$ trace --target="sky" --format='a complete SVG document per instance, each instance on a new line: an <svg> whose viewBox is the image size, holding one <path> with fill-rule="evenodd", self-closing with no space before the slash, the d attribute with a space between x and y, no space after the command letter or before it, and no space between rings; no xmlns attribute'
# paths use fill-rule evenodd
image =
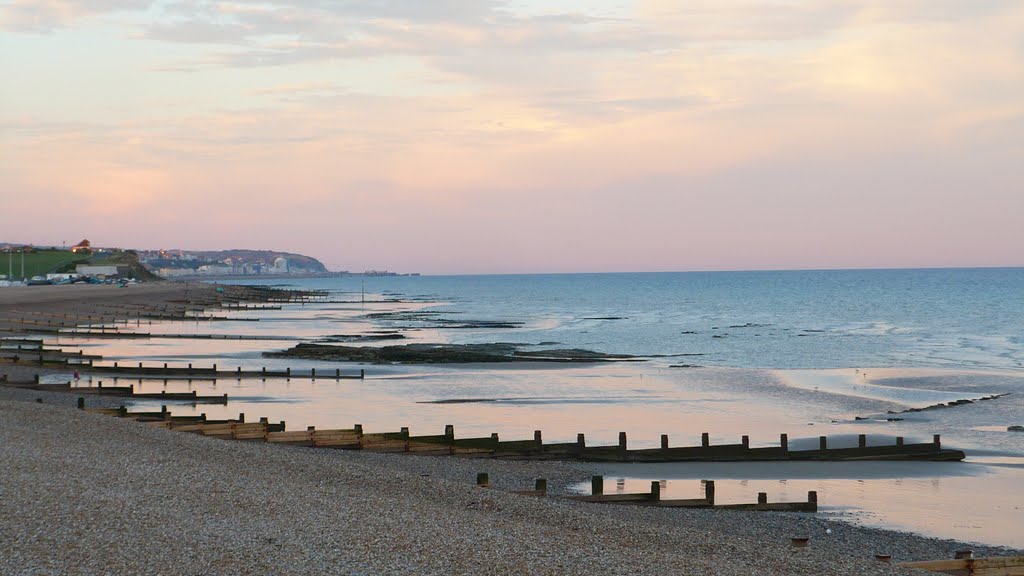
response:
<svg viewBox="0 0 1024 576"><path fill-rule="evenodd" d="M96 245L139 248L268 249L308 253L335 270L385 269L427 273L486 273L1024 265L1024 3L1019 0L561 0L270 0L262 2L183 0L0 0L0 241L70 245L86 237Z"/></svg>

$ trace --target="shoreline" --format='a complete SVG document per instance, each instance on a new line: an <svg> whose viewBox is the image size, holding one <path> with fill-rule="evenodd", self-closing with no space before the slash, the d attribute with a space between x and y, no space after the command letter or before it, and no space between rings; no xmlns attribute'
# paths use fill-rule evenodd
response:
<svg viewBox="0 0 1024 576"><path fill-rule="evenodd" d="M78 526L75 538L98 530L131 540L155 530L173 530L186 537L176 545L165 533L153 535L182 558L207 532L192 533L194 517L224 526L253 521L237 517L240 511L204 500L214 511L197 510L187 502L190 493L218 493L245 500L251 483L267 494L281 496L303 511L303 515L259 522L279 534L304 533L289 545L293 551L316 546L320 536L303 532L302 523L322 513L312 495L322 493L320 484L308 484L309 474L326 481L339 474L346 489L335 494L365 520L389 500L393 488L407 506L428 508L431 512L387 527L404 531L414 526L423 534L409 536L433 553L401 566L404 551L395 549L382 557L368 548L364 569L357 557L344 556L343 564L356 573L461 572L576 573L600 558L602 571L612 573L646 573L632 568L650 568L652 574L679 569L683 557L690 572L698 565L710 573L740 573L753 562L764 573L908 573L873 561L871 554L892 554L895 561L949 558L966 544L898 531L863 527L821 518L787 514L696 510L667 510L570 503L549 498L539 500L477 489L474 485L476 471L488 471L495 488L527 489L535 477L546 477L554 494L587 480L596 467L578 463L486 461L377 454L233 443L166 431L73 410L74 394L0 388L0 464L12 472L1 487L13 497L0 510L32 520L23 526L0 528L0 543L10 543L5 548L30 551L13 555L16 562L0 572L45 566L48 561L33 534L65 531L70 517L89 518ZM195 286L167 282L146 290L80 286L88 291L61 292L40 287L21 289L45 298L5 298L0 290L0 310L40 308L73 311L100 301L173 301ZM246 566L281 571L294 569L269 548L252 557L246 534L232 532L232 543L201 555L212 571L245 570ZM446 549L451 538L489 544L499 541L513 550L524 542L527 550L553 549L549 554L580 559L569 565L547 565L524 553L493 559L479 565L458 565L455 551ZM248 478L243 486L220 474L192 470L185 492L175 492L175 506L184 506L184 512L173 512L166 527L158 529L141 520L163 517L161 498L146 482L171 487L183 471L165 453L181 454L183 462L211 472L226 467ZM105 502L131 501L133 513L122 527L89 499ZM453 521L481 528L486 536L455 534L434 542L435 527ZM22 376L63 371L3 364L0 372ZM788 548L788 538L811 535L813 547L806 553ZM77 565L74 555L53 554L59 573ZM49 544L58 551L86 546L58 535ZM1007 548L969 545L981 555L1021 553ZM509 543L486 527L495 521L516 534ZM139 566L95 563L94 570L134 572ZM273 482L248 476L250 469L278 469ZM135 475L134 463L152 473L127 485L117 474ZM621 553L621 557L601 554L590 559L591 547L606 544ZM542 518L543 538L531 533L535 524L523 523L521 516ZM92 480L71 479L76 491L51 479L83 474ZM33 483L52 490L39 502L32 501ZM81 459L93 463L69 473L64 464ZM374 484L372 498L363 501L360 483ZM96 397L90 404L120 405L120 399ZM121 486L122 494L103 492L110 483ZM106 458L119 462L113 469L96 462ZM323 568L309 563L302 572L318 573ZM643 542L623 550L615 542ZM61 498L74 500L60 504L56 516L51 508ZM843 537L825 538L828 526ZM355 530L344 537L357 539L365 530ZM480 549L462 549L462 554L480 555ZM291 478L296 466L310 467ZM567 521L573 536L561 534ZM159 557L169 553L143 548ZM599 541L586 538L599 533L605 534ZM420 484L426 482L432 487L424 493ZM362 470L351 478L349 467Z"/></svg>

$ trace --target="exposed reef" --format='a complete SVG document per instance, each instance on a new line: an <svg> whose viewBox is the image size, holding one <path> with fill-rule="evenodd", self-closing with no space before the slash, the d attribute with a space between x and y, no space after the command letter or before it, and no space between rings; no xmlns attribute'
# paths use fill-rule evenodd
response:
<svg viewBox="0 0 1024 576"><path fill-rule="evenodd" d="M1003 393L1001 394L995 394L975 399L960 399L944 403L940 403L920 408L911 408L900 411L887 411L885 420L892 422L901 421L904 419L892 416L896 415L929 411L972 404L977 402L993 400L1009 395L1011 393ZM874 417L855 416L855 421L861 421L878 419Z"/></svg>
<svg viewBox="0 0 1024 576"><path fill-rule="evenodd" d="M405 336L396 332L382 332L380 333L375 333L351 335L330 335L317 339L316 342L321 343L330 343L334 342L338 343L347 342L370 342L405 339Z"/></svg>
<svg viewBox="0 0 1024 576"><path fill-rule="evenodd" d="M404 323L398 327L389 323L389 327L414 328L476 329L510 329L522 327L524 322L501 320L460 320L441 317L441 312L421 311L399 311L397 312L378 312L365 315L367 319L389 322Z"/></svg>
<svg viewBox="0 0 1024 576"><path fill-rule="evenodd" d="M453 363L559 362L593 363L637 360L633 355L610 354L580 349L560 349L531 351L523 350L521 344L507 343L475 344L413 344L376 347L363 347L301 343L290 349L277 352L265 352L264 357L281 358L299 358L317 360L375 363L424 364Z"/></svg>

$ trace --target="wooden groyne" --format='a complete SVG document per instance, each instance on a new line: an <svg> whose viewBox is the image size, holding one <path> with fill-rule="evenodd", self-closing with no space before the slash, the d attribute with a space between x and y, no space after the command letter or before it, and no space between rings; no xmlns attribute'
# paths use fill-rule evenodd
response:
<svg viewBox="0 0 1024 576"><path fill-rule="evenodd" d="M97 386L81 386L73 385L69 382L62 384L46 384L40 383L38 377L32 382L12 382L0 379L0 384L8 387L40 391L123 397L133 399L171 401L181 401L193 404L228 404L228 394L216 395L198 395L197 391L181 392L135 392L135 385L119 386L105 386L101 380ZM84 406L84 398L80 398L79 406Z"/></svg>
<svg viewBox="0 0 1024 576"><path fill-rule="evenodd" d="M413 436L407 426L396 432L366 433L360 423L349 429L318 429L309 426L306 430L282 432L278 435L268 433L263 440L273 443L282 443L324 448L444 455L477 458L493 458L527 460L571 460L595 462L779 461L906 460L957 461L965 459L963 451L942 448L939 435L935 435L930 443L906 444L900 436L894 445L868 446L865 435L860 435L858 446L849 448L826 448L826 437L821 437L819 450L788 450L787 435L781 435L782 444L778 447L750 448L747 440L738 445L711 445L704 434L705 444L697 447L668 447L667 435L662 436L662 448L629 450L626 444L626 433L619 433L619 445L587 447L581 433L576 443L544 444L541 431L535 431L533 440L502 441L497 433L482 438L455 438L454 426L448 425L441 435ZM135 417L129 412L121 412L120 417ZM174 421L169 412L165 418Z"/></svg>
<svg viewBox="0 0 1024 576"><path fill-rule="evenodd" d="M717 504L715 498L715 480L701 480L705 496L701 498L687 499L666 499L662 498L660 481L652 481L650 491L641 493L620 493L606 494L604 490L604 477L599 475L591 477L591 495L578 495L566 497L574 500L586 502L679 508L709 508L758 511L807 512L817 512L817 491L809 491L807 501L803 502L769 502L767 493L760 492L756 503L726 504Z"/></svg>
<svg viewBox="0 0 1024 576"><path fill-rule="evenodd" d="M939 560L904 562L897 564L901 566L951 575L964 576L1024 576L1024 556L1004 557L974 558L971 550L957 551L955 559L947 560ZM880 560L888 562L891 556L875 556Z"/></svg>
<svg viewBox="0 0 1024 576"><path fill-rule="evenodd" d="M365 369L360 369L358 373L343 373L340 368L324 369L293 370L292 368L277 369L262 367L258 370L252 369L245 370L240 365L231 370L221 369L217 364L207 367L194 366L191 362L186 366L159 365L133 364L114 362L110 364L88 363L86 369L89 373L150 377L158 379L190 378L195 379L241 379L248 378L271 379L319 379L328 380L365 379Z"/></svg>
<svg viewBox="0 0 1024 576"><path fill-rule="evenodd" d="M329 369L317 368L294 370L290 367L277 369L262 367L258 369L244 369L240 366L227 370L221 369L216 363L209 367L194 366L191 362L185 366L174 366L167 363L155 364L114 362L109 364L102 364L95 362L102 356L86 355L78 353L68 353L52 350L34 351L30 350L21 354L0 349L0 363L9 363L68 369L76 369L85 374L110 374L122 377L145 377L160 380L204 380L233 379L237 380L255 378L264 380L271 379L285 379L338 380L365 379L365 369L359 369L358 373L353 372L347 373L340 368Z"/></svg>
<svg viewBox="0 0 1024 576"><path fill-rule="evenodd" d="M799 512L816 513L818 508L816 491L809 491L807 502L768 502L767 492L758 493L757 503L719 504L715 502L715 480L700 480L705 497L693 499L666 499L662 497L662 482L652 480L650 492L604 494L604 476L592 476L590 495L568 495L563 498L581 502L623 505L675 508L691 508L787 512ZM547 495L547 480L537 479L533 490L509 491L514 494L543 497ZM489 473L481 472L477 474L477 486L483 488L491 488Z"/></svg>

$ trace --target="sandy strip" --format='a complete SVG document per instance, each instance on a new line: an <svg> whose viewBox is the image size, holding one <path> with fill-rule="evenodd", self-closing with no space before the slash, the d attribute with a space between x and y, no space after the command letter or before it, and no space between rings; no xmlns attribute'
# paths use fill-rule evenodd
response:
<svg viewBox="0 0 1024 576"><path fill-rule="evenodd" d="M123 288L115 285L93 285L83 284L11 287L0 289L0 314L16 311L42 311L60 313L70 313L87 306L102 304L161 304L171 300L183 299L187 291L213 289L206 285L188 284L173 282L153 282L149 283L127 285Z"/></svg>

